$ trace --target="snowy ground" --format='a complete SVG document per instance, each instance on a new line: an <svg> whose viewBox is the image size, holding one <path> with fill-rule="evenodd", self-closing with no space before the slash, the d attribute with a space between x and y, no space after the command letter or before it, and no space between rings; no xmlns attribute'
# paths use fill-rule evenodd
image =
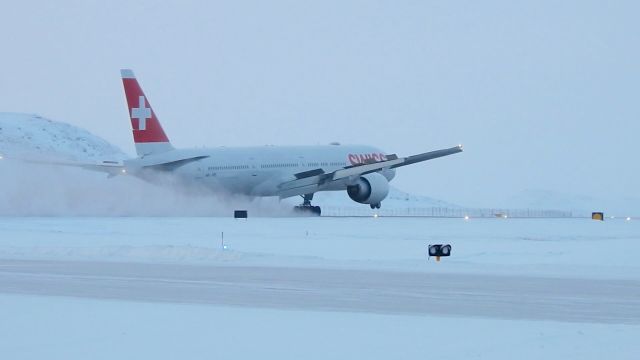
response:
<svg viewBox="0 0 640 360"><path fill-rule="evenodd" d="M600 222L584 219L469 219L402 218L251 218L245 221L228 218L137 218L56 218L0 217L0 259L84 260L177 263L210 265L311 267L410 271L478 273L560 277L640 279L640 263L636 260L640 250L640 221L611 220ZM438 264L426 261L427 244L451 243L454 256ZM228 251L221 250L221 232L223 232Z"/></svg>
<svg viewBox="0 0 640 360"><path fill-rule="evenodd" d="M219 218L0 218L0 306L4 315L0 327L0 353L14 359L69 358L334 358L488 358L603 358L636 359L640 352L640 261L640 221L617 220L598 222L585 219L540 220L506 219L341 218L261 219L238 220ZM453 245L453 256L438 263L425 257L426 244L442 242ZM221 249L221 232L229 249Z"/></svg>
<svg viewBox="0 0 640 360"><path fill-rule="evenodd" d="M452 317L397 316L351 313L292 311L159 303L145 303L67 298L19 296L0 296L3 318L0 324L0 351L6 359L278 359L538 359L636 359L640 350L638 343L638 328L626 325L580 324L542 321L517 321Z"/></svg>

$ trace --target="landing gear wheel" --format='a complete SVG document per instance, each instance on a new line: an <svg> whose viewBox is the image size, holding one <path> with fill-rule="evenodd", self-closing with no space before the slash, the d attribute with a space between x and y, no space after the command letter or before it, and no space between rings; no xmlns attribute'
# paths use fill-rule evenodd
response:
<svg viewBox="0 0 640 360"><path fill-rule="evenodd" d="M321 210L320 206L303 205L299 205L294 207L294 211L298 214L308 216L321 216Z"/></svg>
<svg viewBox="0 0 640 360"><path fill-rule="evenodd" d="M377 203L379 204L370 204L371 209L380 209L381 207L381 203Z"/></svg>
<svg viewBox="0 0 640 360"><path fill-rule="evenodd" d="M294 208L295 212L301 215L314 216L321 216L321 208L318 206L312 206L311 201L313 198L313 193L311 194L307 194L303 195L303 203L300 205Z"/></svg>

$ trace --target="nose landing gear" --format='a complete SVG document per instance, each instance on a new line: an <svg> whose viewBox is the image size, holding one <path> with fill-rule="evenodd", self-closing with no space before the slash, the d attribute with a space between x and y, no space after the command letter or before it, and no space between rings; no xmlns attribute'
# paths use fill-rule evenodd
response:
<svg viewBox="0 0 640 360"><path fill-rule="evenodd" d="M378 204L372 204L370 205L371 209L380 209L381 205L381 203L376 203Z"/></svg>

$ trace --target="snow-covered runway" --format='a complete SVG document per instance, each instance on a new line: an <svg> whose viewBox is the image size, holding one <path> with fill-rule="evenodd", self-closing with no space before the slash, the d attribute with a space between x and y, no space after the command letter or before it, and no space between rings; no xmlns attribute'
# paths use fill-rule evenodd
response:
<svg viewBox="0 0 640 360"><path fill-rule="evenodd" d="M435 274L382 271L300 268L226 266L195 266L189 265L54 261L22 261L0 260L0 292L35 295L50 295L157 302L189 303L285 309L360 312L414 315L445 315L517 319L602 323L640 324L640 281L624 280L595 280L510 276L459 274Z"/></svg>
<svg viewBox="0 0 640 360"><path fill-rule="evenodd" d="M387 218L251 218L245 221L228 218L72 218L38 218L0 217L0 353L14 359L212 358L276 358L280 359L377 358L513 359L568 358L591 359L613 358L638 359L640 327L640 221L611 220L596 222L586 219L469 219ZM453 256L438 262L426 258L426 246L435 243L451 243Z"/></svg>

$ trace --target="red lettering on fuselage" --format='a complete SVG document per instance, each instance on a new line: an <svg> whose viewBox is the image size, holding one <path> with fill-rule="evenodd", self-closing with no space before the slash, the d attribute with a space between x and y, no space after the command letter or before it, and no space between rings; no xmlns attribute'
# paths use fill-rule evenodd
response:
<svg viewBox="0 0 640 360"><path fill-rule="evenodd" d="M358 163L358 160L357 155L353 154L349 154L348 157L348 161L353 165Z"/></svg>
<svg viewBox="0 0 640 360"><path fill-rule="evenodd" d="M385 155L381 153L370 153L366 154L348 154L348 160L351 165L356 165L361 164L372 161L377 162L386 161L387 159Z"/></svg>

